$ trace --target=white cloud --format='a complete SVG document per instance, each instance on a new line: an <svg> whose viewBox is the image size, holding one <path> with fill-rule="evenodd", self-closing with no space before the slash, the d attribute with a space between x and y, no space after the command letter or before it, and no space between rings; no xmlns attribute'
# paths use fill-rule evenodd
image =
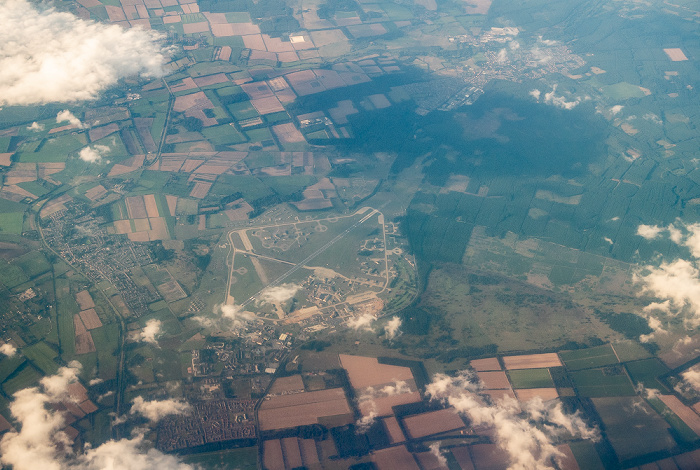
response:
<svg viewBox="0 0 700 470"><path fill-rule="evenodd" d="M249 312L243 311L242 307L236 305L218 304L214 306L213 317L199 316L192 318L206 328L222 330L239 330L245 328L249 322L255 319L255 316Z"/></svg>
<svg viewBox="0 0 700 470"><path fill-rule="evenodd" d="M646 239L649 240L657 238L661 235L664 229L655 225L645 225L643 224L638 226L637 231L637 235L641 236Z"/></svg>
<svg viewBox="0 0 700 470"><path fill-rule="evenodd" d="M555 84L552 89L552 91L544 95L544 102L560 108L569 110L574 108L582 101L577 97L575 101L566 101L565 96L556 96L557 85Z"/></svg>
<svg viewBox="0 0 700 470"><path fill-rule="evenodd" d="M363 433L370 429L374 423L377 417L377 413L374 408L368 415L364 416L357 420L355 424L359 432Z"/></svg>
<svg viewBox="0 0 700 470"><path fill-rule="evenodd" d="M9 343L5 343L5 344L0 345L0 353L5 355L6 356L10 357L14 356L17 352L17 348L13 345Z"/></svg>
<svg viewBox="0 0 700 470"><path fill-rule="evenodd" d="M541 91L538 89L534 89L529 92L529 95L536 99L535 100L539 101L541 95Z"/></svg>
<svg viewBox="0 0 700 470"><path fill-rule="evenodd" d="M652 331L651 333L647 334L640 335L639 340L643 343L647 343L653 340L657 335L662 334L666 334L669 332L662 327L663 323L659 318L652 316L647 316L647 322L649 327ZM643 310L648 313L649 311L647 305Z"/></svg>
<svg viewBox="0 0 700 470"><path fill-rule="evenodd" d="M296 293L301 289L301 286L291 283L287 283L281 285L264 289L261 293L259 298L259 302L280 305L293 298Z"/></svg>
<svg viewBox="0 0 700 470"><path fill-rule="evenodd" d="M367 387L357 398L358 405L364 416L355 423L364 433L374 422L378 415L375 400L378 398L385 398L391 396L409 393L413 392L406 381L398 380L392 384L388 384L378 390L373 387Z"/></svg>
<svg viewBox="0 0 700 470"><path fill-rule="evenodd" d="M373 387L367 387L358 398L358 402L363 403L363 402L372 401L377 398L383 398L396 395L411 393L411 389L406 381L398 380L392 384L388 384L378 390Z"/></svg>
<svg viewBox="0 0 700 470"><path fill-rule="evenodd" d="M431 453L437 458L438 464L442 467L447 467L447 460L445 456L442 452L440 448L440 442L433 442L429 447Z"/></svg>
<svg viewBox="0 0 700 470"><path fill-rule="evenodd" d="M506 49L504 48L498 52L496 59L498 63L505 63L507 59L508 58Z"/></svg>
<svg viewBox="0 0 700 470"><path fill-rule="evenodd" d="M649 112L650 113L646 113L643 117L643 119L650 121L658 125L662 125L664 123L663 122L660 117L653 113Z"/></svg>
<svg viewBox="0 0 700 470"><path fill-rule="evenodd" d="M647 399L652 399L656 398L660 395L660 391L658 389L650 388L646 388L643 383L636 383L635 390L637 394Z"/></svg>
<svg viewBox="0 0 700 470"><path fill-rule="evenodd" d="M108 146L98 144L91 147L89 146L82 149L79 153L79 158L84 161L90 163L96 163L100 162L105 154L111 150Z"/></svg>
<svg viewBox="0 0 700 470"><path fill-rule="evenodd" d="M43 131L45 127L44 125L37 122L33 122L30 126L27 127L27 130L39 131Z"/></svg>
<svg viewBox="0 0 700 470"><path fill-rule="evenodd" d="M673 261L662 261L658 266L648 265L634 275L634 280L642 285L642 294L647 294L661 300L661 302L652 302L643 309L645 313L655 312L667 316L681 315L686 326L692 328L700 326L700 223L688 224L678 220L676 222L665 227L641 225L638 227L637 234L647 239L654 239L659 238L666 234L670 240L679 246L688 248L690 255L689 259L679 258ZM656 317L649 317L649 324L656 332L665 333L661 326L661 321ZM642 338L646 342L654 336L648 335Z"/></svg>
<svg viewBox="0 0 700 470"><path fill-rule="evenodd" d="M362 329L366 331L372 331L372 327L371 324L376 320L375 316L369 313L366 313L362 315L348 320L347 323L348 327L358 330Z"/></svg>
<svg viewBox="0 0 700 470"><path fill-rule="evenodd" d="M104 469L121 470L144 470L161 469L184 470L195 470L192 466L181 462L176 456L165 454L153 448L147 448L148 444L143 435L138 435L130 439L122 439L118 441L111 440L93 449L89 449L77 458L76 470L100 470Z"/></svg>
<svg viewBox="0 0 700 470"><path fill-rule="evenodd" d="M697 223L684 226L687 232L686 239L682 244L690 249L691 255L695 258L700 258L700 224ZM671 237L674 242L678 243L680 242L675 241L672 232ZM676 227L670 226L674 228Z"/></svg>
<svg viewBox="0 0 700 470"><path fill-rule="evenodd" d="M146 418L152 423L156 423L164 417L173 414L178 415L187 413L191 410L191 406L187 403L179 400L173 399L145 401L143 397L137 396L134 400L129 414L139 414Z"/></svg>
<svg viewBox="0 0 700 470"><path fill-rule="evenodd" d="M402 324L402 320L397 316L393 316L391 320L388 321L384 328L385 332L385 337L390 340L394 338L400 334L400 328Z"/></svg>
<svg viewBox="0 0 700 470"><path fill-rule="evenodd" d="M57 123L60 124L64 122L67 122L77 128L83 128L85 127L81 121L71 111L67 110L64 110L57 113L56 120Z"/></svg>
<svg viewBox="0 0 700 470"><path fill-rule="evenodd" d="M158 343L156 337L160 335L161 333L162 322L157 319L149 319L144 327L137 337L138 341L146 342L157 345Z"/></svg>
<svg viewBox="0 0 700 470"><path fill-rule="evenodd" d="M37 387L20 390L14 394L14 399L10 405L10 412L21 425L19 431L11 431L4 435L0 443L0 462L4 465L11 466L16 470L27 470L37 468L49 470L61 470L61 460L66 457L65 452L58 449L69 449L69 437L61 430L65 424L61 414L46 409L47 404L60 401L61 396L56 396L56 390L55 385L60 382L64 385L63 392L58 395L64 395L70 379L74 374L71 368L60 368L57 376L48 377L42 380L41 385L43 392ZM52 381L52 385L47 388L42 387L47 379Z"/></svg>
<svg viewBox="0 0 700 470"><path fill-rule="evenodd" d="M542 49L537 46L535 46L529 50L531 57L540 64L546 64L554 60L554 56L546 49Z"/></svg>
<svg viewBox="0 0 700 470"><path fill-rule="evenodd" d="M19 431L13 430L6 433L0 441L0 463L16 470L33 470L39 468L43 470L102 470L108 468L114 470L149 470L155 468L164 468L182 470L193 470L191 466L181 463L177 457L164 454L154 448L146 448L147 444L142 434L129 439L111 440L93 449L88 445L83 453L72 454L72 443L66 434L61 430L65 425L62 413L51 409L49 405L67 399L67 386L76 381L80 367L79 363L71 363L70 367L61 367L56 375L43 378L39 386L21 390L15 393L10 406L10 411L19 424Z"/></svg>
<svg viewBox="0 0 700 470"><path fill-rule="evenodd" d="M697 368L697 365L689 369L681 374L682 377L685 383L697 392L700 392L700 369Z"/></svg>
<svg viewBox="0 0 700 470"><path fill-rule="evenodd" d="M653 311L667 315L682 315L687 327L695 327L700 325L700 268L700 224L687 224L679 220L666 227L640 225L637 229L637 234L647 239L655 239L667 234L668 238L677 245L688 248L690 255L690 259L679 258L673 261L662 261L658 266L648 265L634 276L634 279L642 285L642 292L662 300L662 302L653 302L643 309L647 314ZM650 326L654 328L651 323L655 320L650 320Z"/></svg>
<svg viewBox="0 0 700 470"><path fill-rule="evenodd" d="M476 378L468 372L462 372L456 377L451 377L444 374L436 374L431 383L426 386L426 394L433 399L442 401L452 406L460 413L466 415L474 426L486 425L493 428L496 444L508 454L511 469L550 469L552 459L557 460L563 456L556 448L557 440L568 435L585 439L598 439L598 431L589 427L578 413L572 414L565 413L560 402L556 400L545 402L538 398L524 403L521 409L517 401L507 397L492 405L487 404L483 397L479 395L479 389Z"/></svg>
<svg viewBox="0 0 700 470"><path fill-rule="evenodd" d="M615 105L611 107L609 111L610 115L614 116L620 113L624 107L623 105Z"/></svg>
<svg viewBox="0 0 700 470"><path fill-rule="evenodd" d="M92 386L99 384L104 382L103 379L99 378L94 378L89 381L89 385Z"/></svg>
<svg viewBox="0 0 700 470"><path fill-rule="evenodd" d="M645 271L634 276L636 280L642 283L642 292L657 298L668 300L670 309L676 313L683 311L687 312L687 318L692 326L700 325L700 271L688 260L678 259L672 262L662 262L658 267L652 266L646 266Z"/></svg>
<svg viewBox="0 0 700 470"><path fill-rule="evenodd" d="M71 102L95 99L103 90L114 85L122 78L135 75L160 76L165 61L163 48L158 42L162 34L137 28L125 29L117 25L108 25L81 19L70 13L35 6L26 0L4 0L0 17L0 105L30 105L54 102Z"/></svg>
<svg viewBox="0 0 700 470"><path fill-rule="evenodd" d="M639 225L637 229L637 234L648 240L659 238L664 234L668 234L669 239L678 245L687 247L694 258L700 258L700 223L686 224L678 219L676 223L663 227L652 225Z"/></svg>
<svg viewBox="0 0 700 470"><path fill-rule="evenodd" d="M110 390L105 393L98 396L96 400L101 403L102 401L111 396L115 393L114 392Z"/></svg>

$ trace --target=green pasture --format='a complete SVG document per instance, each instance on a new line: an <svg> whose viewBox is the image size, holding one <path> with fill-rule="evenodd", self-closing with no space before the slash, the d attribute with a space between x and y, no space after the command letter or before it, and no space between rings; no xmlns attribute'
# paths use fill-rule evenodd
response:
<svg viewBox="0 0 700 470"><path fill-rule="evenodd" d="M49 271L52 269L52 265L48 261L43 253L39 251L32 251L25 254L15 260L15 264L19 266L29 278L33 278L39 275Z"/></svg>
<svg viewBox="0 0 700 470"><path fill-rule="evenodd" d="M621 462L655 452L667 451L675 447L675 443L668 431L668 425L641 397L632 397L606 398L594 398L593 402L598 413L603 422L606 435ZM629 468L626 464L620 468Z"/></svg>
<svg viewBox="0 0 700 470"><path fill-rule="evenodd" d="M16 371L12 376L3 382L2 387L6 395L9 396L20 390L37 385L42 376L40 372L30 364L27 363Z"/></svg>
<svg viewBox="0 0 700 470"><path fill-rule="evenodd" d="M202 130L202 133L207 139L209 141L215 145L223 145L240 143L246 141L245 136L238 131L232 125L226 124L217 126L209 127Z"/></svg>
<svg viewBox="0 0 700 470"><path fill-rule="evenodd" d="M652 355L636 341L628 340L616 343L612 345L617 356L621 362L635 361L636 360L649 358Z"/></svg>
<svg viewBox="0 0 700 470"><path fill-rule="evenodd" d="M0 283L1 283L8 288L12 288L20 285L28 281L29 279L20 267L6 262L5 260L0 259Z"/></svg>
<svg viewBox="0 0 700 470"><path fill-rule="evenodd" d="M650 397L646 400L652 408L665 419L678 434L683 441L688 442L692 442L697 441L700 437L677 415L659 399L655 397Z"/></svg>
<svg viewBox="0 0 700 470"><path fill-rule="evenodd" d="M647 359L626 363L625 366L633 383L636 384L641 383L646 388L659 390L663 393L670 393L669 389L657 378L670 370L660 361L656 357Z"/></svg>
<svg viewBox="0 0 700 470"><path fill-rule="evenodd" d="M252 105L248 100L244 102L240 102L228 104L227 108L236 120L243 120L255 117L259 115L256 109Z"/></svg>
<svg viewBox="0 0 700 470"><path fill-rule="evenodd" d="M603 345L591 348L562 352L559 355L569 370L578 370L604 366L618 363L618 359L610 344Z"/></svg>
<svg viewBox="0 0 700 470"><path fill-rule="evenodd" d="M257 447L249 447L245 448L232 449L215 452L197 454L184 457L183 460L189 464L205 470L257 470L257 466L258 452Z"/></svg>
<svg viewBox="0 0 700 470"><path fill-rule="evenodd" d="M587 440L581 440L583 441L571 442L569 445L580 468L590 470L604 470L605 468L593 444Z"/></svg>
<svg viewBox="0 0 700 470"><path fill-rule="evenodd" d="M553 388L555 385L548 369L544 368L540 369L511 370L507 372L512 386L515 389L546 388Z"/></svg>
<svg viewBox="0 0 700 470"><path fill-rule="evenodd" d="M77 151L81 148L87 145L87 138L82 134L72 135L72 133L58 137L52 137L45 139L39 147L33 152L19 152L19 161L28 163L33 162L65 162L69 155Z"/></svg>
<svg viewBox="0 0 700 470"><path fill-rule="evenodd" d="M620 368L614 368L614 371L603 369L591 369L575 371L570 373L571 378L581 396L586 397L606 397L629 396L635 395L635 390L626 373Z"/></svg>
<svg viewBox="0 0 700 470"><path fill-rule="evenodd" d="M19 354L15 354L15 355L11 357L3 356L0 360L0 383L4 382L7 378L13 374L16 370L26 362L26 358Z"/></svg>
<svg viewBox="0 0 700 470"><path fill-rule="evenodd" d="M97 359L99 367L99 377L105 380L111 380L115 378L118 366L118 358L117 353L119 346L120 333L118 324L112 323L90 331L97 350Z"/></svg>
<svg viewBox="0 0 700 470"><path fill-rule="evenodd" d="M10 212L0 214L0 234L7 234L18 235L22 233L24 214L23 212Z"/></svg>

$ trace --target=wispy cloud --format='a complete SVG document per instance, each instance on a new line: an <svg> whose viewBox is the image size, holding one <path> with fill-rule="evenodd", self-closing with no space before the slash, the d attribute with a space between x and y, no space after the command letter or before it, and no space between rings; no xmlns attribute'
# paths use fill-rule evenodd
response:
<svg viewBox="0 0 700 470"><path fill-rule="evenodd" d="M662 300L658 302L651 302L644 310L648 317L650 327L656 331L663 332L661 317L681 315L687 326L693 328L700 325L700 252L700 224L686 224L679 220L667 226L641 225L637 227L637 234L648 240L653 240L665 237L679 246L687 248L689 252L687 259L679 258L672 261L661 260L657 265L647 265L634 275L634 280L642 285L642 293Z"/></svg>
<svg viewBox="0 0 700 470"><path fill-rule="evenodd" d="M564 96L560 96L556 94L557 86L558 85L554 84L551 92L546 93L544 96L544 103L548 104L564 109L570 110L577 106L581 101L581 99L577 97L574 101L567 101Z"/></svg>
<svg viewBox="0 0 700 470"><path fill-rule="evenodd" d="M138 396L134 400L129 414L139 414L146 418L152 423L156 423L166 416L171 415L178 415L187 413L191 410L191 406L187 403L179 400L173 399L145 401L142 397Z"/></svg>
<svg viewBox="0 0 700 470"><path fill-rule="evenodd" d="M68 399L68 385L76 382L80 367L80 363L72 363L67 367L61 367L56 375L43 378L39 386L21 390L15 393L9 407L11 413L18 423L19 431L12 430L6 433L0 441L0 463L16 470L33 470L38 468L48 470L78 469L83 470L101 470L107 468L114 470L124 470L160 468L183 470L194 470L191 466L181 463L177 457L164 454L148 445L141 433L129 439L111 440L95 448L86 445L84 452L73 453L70 439L62 430L66 424L61 412L52 410L49 405Z"/></svg>
<svg viewBox="0 0 700 470"><path fill-rule="evenodd" d="M110 147L103 145L97 144L95 145L86 147L82 149L79 153L79 158L83 161L90 163L96 163L101 162L104 155L110 151Z"/></svg>
<svg viewBox="0 0 700 470"><path fill-rule="evenodd" d="M400 328L402 324L401 318L397 316L393 316L387 323L384 328L385 332L385 337L390 340L393 339L400 334Z"/></svg>
<svg viewBox="0 0 700 470"><path fill-rule="evenodd" d="M278 305L284 303L293 298L296 293L301 289L301 286L291 283L287 283L278 286L265 288L260 294L259 299L259 303L266 303Z"/></svg>
<svg viewBox="0 0 700 470"><path fill-rule="evenodd" d="M370 313L366 313L348 320L347 323L348 327L358 330L373 331L372 325L375 320L376 322L376 317Z"/></svg>
<svg viewBox="0 0 700 470"><path fill-rule="evenodd" d="M1 345L0 346L0 353L5 355L6 356L10 357L14 356L17 352L17 348L13 345L9 343L5 343Z"/></svg>
<svg viewBox="0 0 700 470"><path fill-rule="evenodd" d="M363 417L356 422L361 431L366 431L374 422L378 415L377 410L376 399L384 398L401 394L412 393L411 389L406 381L399 380L380 388L368 387L357 397L358 406L363 413Z"/></svg>
<svg viewBox="0 0 700 470"><path fill-rule="evenodd" d="M157 337L161 334L162 325L162 321L157 319L151 319L146 322L144 327L138 335L136 340L157 345L158 343Z"/></svg>
<svg viewBox="0 0 700 470"><path fill-rule="evenodd" d="M217 304L213 310L213 316L199 316L192 318L206 328L222 330L239 330L245 328L250 321L254 320L255 317L249 312L244 311L240 306L223 304Z"/></svg>
<svg viewBox="0 0 700 470"><path fill-rule="evenodd" d="M159 42L162 34L137 28L125 29L117 25L108 25L81 19L70 13L62 12L23 0L4 0L0 17L0 105L29 105L53 102L70 102L94 99L105 89L116 84L120 78L135 75L160 76L165 60L163 48Z"/></svg>
<svg viewBox="0 0 700 470"><path fill-rule="evenodd" d="M489 404L480 394L476 378L470 372L463 372L453 378L444 374L436 374L431 383L426 386L426 393L431 399L445 402L467 417L476 426L488 426L493 428L496 444L508 454L511 469L552 469L551 460L558 460L564 455L555 447L558 440L568 435L585 439L598 439L598 429L590 428L578 413L568 414L563 410L561 402L557 401L544 402L540 399L534 399L519 406L516 401L507 397L493 404Z"/></svg>
<svg viewBox="0 0 700 470"><path fill-rule="evenodd" d="M429 447L431 453L436 457L438 464L442 467L447 467L447 459L443 453L440 448L440 442L433 442Z"/></svg>
<svg viewBox="0 0 700 470"><path fill-rule="evenodd" d="M75 116L70 110L64 110L57 113L56 120L57 123L60 124L64 122L67 122L77 128L83 128L84 126L80 119Z"/></svg>

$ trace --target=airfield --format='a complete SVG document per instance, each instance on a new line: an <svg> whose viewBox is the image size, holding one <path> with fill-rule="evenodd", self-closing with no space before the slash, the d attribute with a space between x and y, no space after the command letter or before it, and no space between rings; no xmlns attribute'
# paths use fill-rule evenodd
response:
<svg viewBox="0 0 700 470"><path fill-rule="evenodd" d="M562 469L697 468L700 464L700 393L687 379L698 373L700 334L693 317L694 297L673 296L644 284L649 275L682 265L693 287L700 267L693 251L700 211L697 118L697 5L687 0L670 3L564 1L547 4L503 0L415 1L79 0L59 4L56 9L123 29L142 28L159 32L171 50L162 78L126 78L95 101L0 108L0 342L16 352L0 355L0 433L7 436L20 425L10 411L14 393L36 385L75 360L82 366L69 403L55 403L71 442L96 446L142 427L156 448L207 468L330 469L501 469L510 465L497 434L454 407L429 399L427 386L442 373L453 379L468 371L479 384L478 401L493 406L508 399L526 412L530 403L559 404L602 432L599 442L563 434L555 442ZM171 415L159 426L128 413L136 399L192 402L192 415Z"/></svg>

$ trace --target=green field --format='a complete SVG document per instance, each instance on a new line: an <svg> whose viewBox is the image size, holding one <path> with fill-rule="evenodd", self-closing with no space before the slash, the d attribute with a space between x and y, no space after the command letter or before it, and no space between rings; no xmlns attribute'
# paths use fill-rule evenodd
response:
<svg viewBox="0 0 700 470"><path fill-rule="evenodd" d="M58 365L54 359L58 358L58 353L53 348L43 341L42 341L22 349L23 354L37 367L47 375L51 375L56 373L58 369Z"/></svg>
<svg viewBox="0 0 700 470"><path fill-rule="evenodd" d="M255 129L245 131L246 135L247 135L250 142L264 142L269 140L273 140L273 137L268 127L263 128Z"/></svg>
<svg viewBox="0 0 700 470"><path fill-rule="evenodd" d="M91 332L97 351L97 358L99 366L99 377L105 380L111 380L115 378L118 366L118 358L116 354L119 346L119 339L120 337L118 324L112 323L93 330Z"/></svg>
<svg viewBox="0 0 700 470"><path fill-rule="evenodd" d="M605 369L591 369L571 372L571 378L580 395L586 397L606 397L629 396L635 395L635 390L632 384L622 368L613 371Z"/></svg>
<svg viewBox="0 0 700 470"><path fill-rule="evenodd" d="M658 380L658 377L668 372L668 368L656 358L650 358L642 360L626 363L625 366L633 383L636 384L641 383L646 388L657 389L664 393L670 393L670 391L663 383Z"/></svg>
<svg viewBox="0 0 700 470"><path fill-rule="evenodd" d="M32 251L14 260L16 261L14 262L21 267L21 268L28 277L33 278L50 270L51 270L52 266L48 261L43 253L39 251Z"/></svg>
<svg viewBox="0 0 700 470"><path fill-rule="evenodd" d="M176 206L176 215L194 215L198 213L198 201L194 199L178 198Z"/></svg>
<svg viewBox="0 0 700 470"><path fill-rule="evenodd" d="M87 139L83 134L74 135L67 134L62 136L45 139L39 147L39 148L32 152L20 152L19 157L19 162L63 162L67 160L69 155L87 144Z"/></svg>
<svg viewBox="0 0 700 470"><path fill-rule="evenodd" d="M641 397L622 397L620 398L594 398L593 402L598 413L604 424L606 434L618 457L622 462L643 455L670 449L675 447L675 443L668 431L668 425ZM621 468L628 468L626 465Z"/></svg>
<svg viewBox="0 0 700 470"><path fill-rule="evenodd" d="M605 468L593 444L589 441L579 441L577 442L571 442L569 445L580 468L588 470L604 470Z"/></svg>
<svg viewBox="0 0 700 470"><path fill-rule="evenodd" d="M246 141L245 136L238 131L232 125L226 124L210 127L203 129L202 133L209 141L215 145L220 145L241 143Z"/></svg>
<svg viewBox="0 0 700 470"><path fill-rule="evenodd" d="M21 234L22 230L24 216L24 212L12 212L8 213L3 213L0 217L0 234L11 234L16 235Z"/></svg>
<svg viewBox="0 0 700 470"><path fill-rule="evenodd" d="M29 364L27 364L20 368L9 378L2 384L3 389L6 395L11 395L17 391L36 385L42 377L42 374L35 368Z"/></svg>
<svg viewBox="0 0 700 470"><path fill-rule="evenodd" d="M233 103L227 105L228 110L233 116L237 120L243 120L255 117L257 117L259 114L249 101L241 102Z"/></svg>
<svg viewBox="0 0 700 470"><path fill-rule="evenodd" d="M665 419L685 442L692 442L697 441L700 437L688 427L682 419L678 416L659 399L650 397L647 401L651 407Z"/></svg>
<svg viewBox="0 0 700 470"><path fill-rule="evenodd" d="M183 460L187 463L196 466L205 470L257 470L257 458L258 454L257 447L249 447L247 448L232 449L217 452L197 454L184 457Z"/></svg>
<svg viewBox="0 0 700 470"><path fill-rule="evenodd" d="M615 343L613 345L614 350L621 363L622 362L633 361L635 360L644 359L651 357L651 354L642 346L638 342L627 340L627 341Z"/></svg>
<svg viewBox="0 0 700 470"><path fill-rule="evenodd" d="M79 313L79 307L74 298L68 294L59 298L57 304L58 325L59 340L62 359L68 361L75 358L74 323L73 315Z"/></svg>
<svg viewBox="0 0 700 470"><path fill-rule="evenodd" d="M535 369L513 370L507 372L511 383L514 389L545 388L551 388L555 386L548 369L545 368L541 369Z"/></svg>
<svg viewBox="0 0 700 470"><path fill-rule="evenodd" d="M615 100L623 100L633 98L641 98L645 96L644 92L639 88L641 87L624 82L620 82L612 85L602 87L603 92Z"/></svg>
<svg viewBox="0 0 700 470"><path fill-rule="evenodd" d="M11 357L3 356L0 362L0 383L4 382L7 378L13 374L26 360L24 357L18 354Z"/></svg>
<svg viewBox="0 0 700 470"><path fill-rule="evenodd" d="M20 267L14 265L8 264L5 260L0 259L0 283L9 288L12 288L17 286L28 281L29 279Z"/></svg>
<svg viewBox="0 0 700 470"><path fill-rule="evenodd" d="M586 349L582 349L560 353L560 357L569 370L578 370L604 366L618 363L618 359L610 344L600 346Z"/></svg>

